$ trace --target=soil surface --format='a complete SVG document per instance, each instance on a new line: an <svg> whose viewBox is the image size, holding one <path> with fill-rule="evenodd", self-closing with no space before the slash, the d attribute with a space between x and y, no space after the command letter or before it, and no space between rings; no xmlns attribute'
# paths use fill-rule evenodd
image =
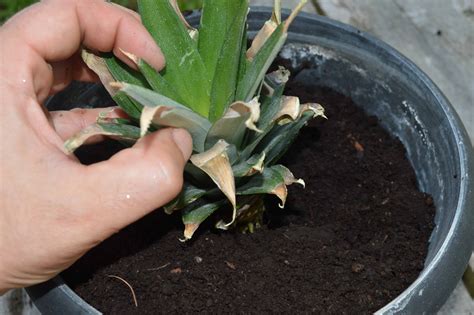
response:
<svg viewBox="0 0 474 315"><path fill-rule="evenodd" d="M316 119L303 129L298 139L283 161L295 174L306 181L306 189L291 186L286 209L278 209L276 200L268 200L269 210L266 216L267 224L253 234L225 233L203 229L188 244L179 242L182 227L179 218L165 215L159 210L110 238L86 255L63 275L66 280L82 298L104 313L119 314L193 313L197 312L218 313L280 313L309 312L343 314L359 314L372 313L392 300L415 280L422 269L433 224L435 209L431 198L418 191L414 172L405 156L404 146L380 127L376 118L367 116L347 98L327 89L290 86L286 94L299 95L303 102L316 100L325 106L329 120ZM135 307L130 289L119 279L110 276L120 276L133 287L139 306Z"/></svg>

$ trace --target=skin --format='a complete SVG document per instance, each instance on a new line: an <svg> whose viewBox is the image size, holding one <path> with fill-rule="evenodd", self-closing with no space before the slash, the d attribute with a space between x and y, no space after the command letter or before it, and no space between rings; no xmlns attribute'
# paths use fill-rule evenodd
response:
<svg viewBox="0 0 474 315"><path fill-rule="evenodd" d="M192 140L186 131L179 129L165 129L142 138L131 148L121 151L109 160L88 166L81 165L75 157L64 153L62 148L64 140L96 120L100 110L75 110L68 112L47 112L42 104L49 95L62 89L72 80L96 80L96 76L87 69L78 56L78 51L81 46L100 52L112 51L125 62L130 63L119 49L130 52L146 60L158 70L164 68L164 57L140 22L136 14L123 8L98 0L48 0L35 5L21 12L0 28L0 178L0 294L9 289L28 286L48 280L69 266L90 249L111 235L174 198L182 187L183 168L192 152ZM111 116L121 116L120 111L112 109Z"/></svg>

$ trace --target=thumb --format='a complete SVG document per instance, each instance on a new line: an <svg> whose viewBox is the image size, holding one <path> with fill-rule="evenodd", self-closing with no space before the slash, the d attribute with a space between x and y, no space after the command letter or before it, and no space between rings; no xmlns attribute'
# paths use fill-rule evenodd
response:
<svg viewBox="0 0 474 315"><path fill-rule="evenodd" d="M192 152L192 141L188 132L182 129L168 129L160 130L141 139L131 148L121 151L109 160L88 166L82 177L82 183L90 189L81 189L81 191L93 191L94 195L89 194L80 199L88 198L88 208L97 232L102 231L101 239L105 238L157 208L162 206L173 199L182 189L184 167Z"/></svg>

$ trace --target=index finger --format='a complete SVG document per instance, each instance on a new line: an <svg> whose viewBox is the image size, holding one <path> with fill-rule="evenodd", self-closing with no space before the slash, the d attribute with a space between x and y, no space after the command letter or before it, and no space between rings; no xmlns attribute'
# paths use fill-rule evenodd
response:
<svg viewBox="0 0 474 315"><path fill-rule="evenodd" d="M122 50L132 53L145 60L159 71L164 65L164 58L160 50L144 27L136 17L112 4L97 0L47 0L33 6L21 13L3 26L3 34L6 39L2 39L2 48L15 47L13 56L3 56L4 60L21 58L17 54L23 55L23 61L27 52L39 55L40 58L49 63L67 59L71 56L83 45L90 49L102 52L112 52L126 63L131 61L120 51ZM40 60L35 60L33 65L25 65L36 70L40 67L44 71L44 65L39 65ZM18 65L22 65L21 61L17 63L12 60L18 74ZM42 80L33 80L37 83Z"/></svg>
<svg viewBox="0 0 474 315"><path fill-rule="evenodd" d="M13 27L18 31L17 35L22 38L43 57L48 61L57 61L66 59L76 52L82 43L88 48L104 52L114 51L117 56L126 58L120 53L120 49L130 52L144 59L159 70L164 66L164 59L162 53L141 23L131 14L110 3L97 0L49 0L32 7L12 21L6 23L5 27Z"/></svg>

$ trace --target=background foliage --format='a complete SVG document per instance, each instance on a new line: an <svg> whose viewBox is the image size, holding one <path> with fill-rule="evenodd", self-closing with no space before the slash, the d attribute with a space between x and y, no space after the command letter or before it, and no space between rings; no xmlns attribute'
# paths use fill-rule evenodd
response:
<svg viewBox="0 0 474 315"><path fill-rule="evenodd" d="M17 12L30 5L39 1L37 0L0 0L0 24L2 23ZM202 0L178 0L181 10L185 11L188 10L193 10L202 7ZM137 6L137 0L115 0L111 1L135 10Z"/></svg>

